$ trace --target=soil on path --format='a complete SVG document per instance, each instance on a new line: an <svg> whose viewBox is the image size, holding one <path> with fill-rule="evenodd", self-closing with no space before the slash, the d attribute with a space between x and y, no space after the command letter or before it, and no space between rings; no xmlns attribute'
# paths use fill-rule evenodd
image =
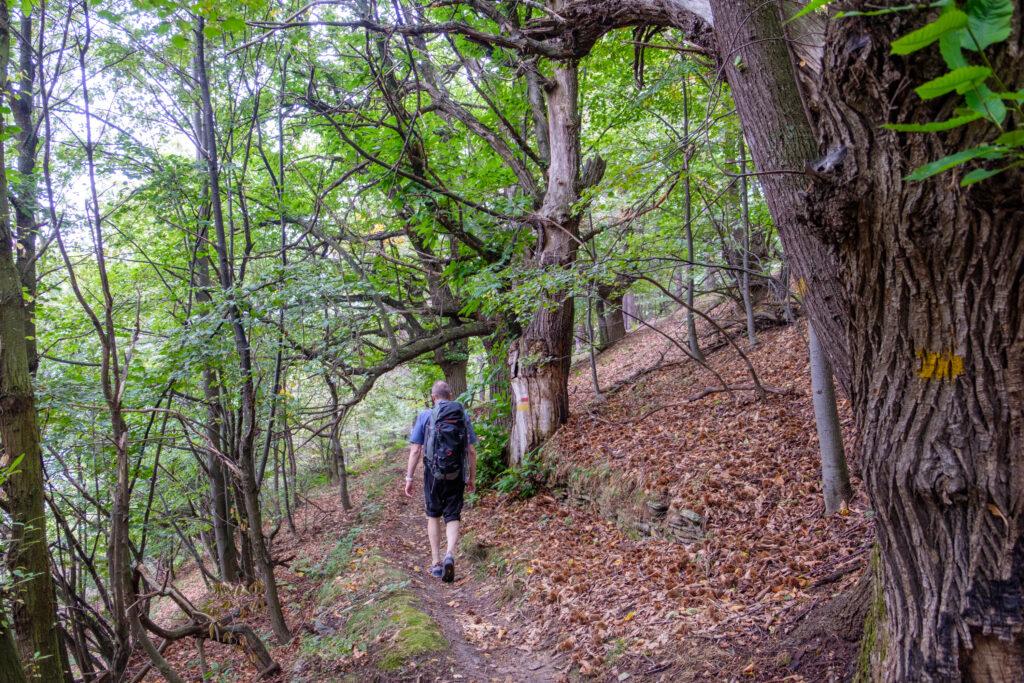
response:
<svg viewBox="0 0 1024 683"><path fill-rule="evenodd" d="M417 487L412 499L397 491L388 491L384 518L371 533L379 539L381 553L392 566L406 574L410 582L408 588L419 600L419 607L431 617L441 629L451 647L444 659L445 672L439 672L439 680L516 682L523 681L542 683L563 680L545 652L521 645L517 647L510 637L527 617L517 613L519 623L512 623L500 607L502 587L489 580L460 553L456 555L456 574L454 583L447 584L431 576L427 571L430 561L421 487ZM468 506L464 511L463 531L471 530L474 511ZM442 550L446 540L442 534Z"/></svg>

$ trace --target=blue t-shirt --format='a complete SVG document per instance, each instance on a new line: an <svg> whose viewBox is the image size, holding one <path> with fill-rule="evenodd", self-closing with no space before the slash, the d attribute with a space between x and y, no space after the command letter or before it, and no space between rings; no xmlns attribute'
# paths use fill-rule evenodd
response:
<svg viewBox="0 0 1024 683"><path fill-rule="evenodd" d="M424 445L425 441L425 430L431 416L432 409L428 408L420 412L415 422L409 439L412 444ZM468 444L475 444L478 440L473 429L467 412L465 414L468 437Z"/></svg>

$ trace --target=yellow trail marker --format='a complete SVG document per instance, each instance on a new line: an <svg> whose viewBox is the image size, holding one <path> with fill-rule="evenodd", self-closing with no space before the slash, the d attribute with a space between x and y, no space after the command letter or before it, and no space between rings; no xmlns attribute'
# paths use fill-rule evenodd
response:
<svg viewBox="0 0 1024 683"><path fill-rule="evenodd" d="M918 350L915 355L922 361L917 373L924 379L953 379L964 372L963 357L949 352L933 352L925 350Z"/></svg>

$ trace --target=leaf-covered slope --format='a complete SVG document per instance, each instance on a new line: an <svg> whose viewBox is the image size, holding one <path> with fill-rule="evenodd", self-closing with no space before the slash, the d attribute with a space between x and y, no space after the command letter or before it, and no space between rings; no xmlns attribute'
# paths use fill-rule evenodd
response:
<svg viewBox="0 0 1024 683"><path fill-rule="evenodd" d="M771 648L797 617L857 579L872 539L871 514L855 479L858 498L845 513L824 520L806 345L803 325L761 332L757 349L748 354L762 384L773 389L762 403L749 391L737 392L737 400L717 391L693 401L685 400L717 385L713 374L690 363L672 364L681 354L674 349L661 359L662 337L650 329L635 332L599 359L600 384L607 387L660 359L669 366L609 393L607 403L595 404L588 367L581 365L573 382L573 416L544 454L558 488L523 502L488 498L472 519L482 543L500 548L525 565L524 598L541 613L531 638L538 644L558 632L557 645L586 670L612 666L636 673L704 643L687 669L688 674L712 673L780 675ZM669 506L667 517L687 509L704 518L704 538L689 544L643 535L651 528L659 535L657 519L643 518L648 502ZM727 347L709 356L710 365L731 385L751 386L751 380L735 349ZM835 663L827 652L802 667L843 668L853 646L835 649ZM849 430L849 408L840 405L845 427ZM708 638L726 648L707 651ZM616 515L619 527L606 520Z"/></svg>

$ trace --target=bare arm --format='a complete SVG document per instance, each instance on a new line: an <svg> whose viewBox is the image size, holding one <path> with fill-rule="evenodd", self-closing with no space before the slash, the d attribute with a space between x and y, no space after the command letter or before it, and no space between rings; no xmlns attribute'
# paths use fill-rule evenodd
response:
<svg viewBox="0 0 1024 683"><path fill-rule="evenodd" d="M412 444L409 453L405 481L405 493L408 497L412 497L413 493L414 483L413 479L417 467L422 456L422 445L418 444ZM474 469L475 467L475 456L474 458Z"/></svg>

